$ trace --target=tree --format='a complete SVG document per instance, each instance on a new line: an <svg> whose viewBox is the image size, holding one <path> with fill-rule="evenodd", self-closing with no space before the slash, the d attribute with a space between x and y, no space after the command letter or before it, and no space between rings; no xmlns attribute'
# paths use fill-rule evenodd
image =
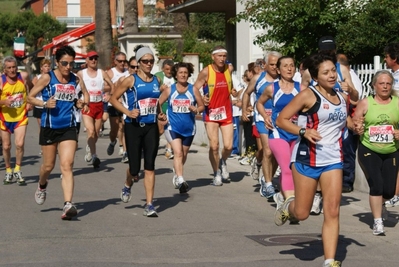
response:
<svg viewBox="0 0 399 267"><path fill-rule="evenodd" d="M267 29L267 33L262 34L256 37L254 43L265 47L266 50L276 50L281 52L286 55L292 55L298 60L300 60L317 50L317 42L320 37L327 35L337 36L337 24L348 22L349 12L343 0L275 0L238 0L244 5L245 9L237 15L233 22L237 22L242 20L249 21L252 26L257 29Z"/></svg>
<svg viewBox="0 0 399 267"><path fill-rule="evenodd" d="M113 42L112 37L111 18L110 7L110 1L99 0L95 0L95 20L96 24L95 37L96 49L99 55L99 68L107 68L111 67L112 57Z"/></svg>
<svg viewBox="0 0 399 267"><path fill-rule="evenodd" d="M26 48L29 53L37 50L47 43L51 42L52 38L66 31L66 25L59 22L49 15L44 13L37 16L31 11L25 11L17 14L12 14L8 13L0 14L0 30L2 33L0 36L0 52L4 54L11 54L13 43L13 38L17 35L17 30L24 32L24 36L26 39Z"/></svg>
<svg viewBox="0 0 399 267"><path fill-rule="evenodd" d="M225 40L226 25L225 24L225 13L194 13L191 17L191 24L198 26L198 38L208 40L224 42Z"/></svg>
<svg viewBox="0 0 399 267"><path fill-rule="evenodd" d="M391 0L375 0L371 1L367 1L362 5L356 4L355 2L351 4L350 9L353 15L349 19L346 24L339 24L337 28L338 30L337 38L340 49L348 54L352 60L352 62L361 63L371 63L374 55L382 55L384 47L389 43L399 41L399 37L397 31L399 28L399 1Z"/></svg>
<svg viewBox="0 0 399 267"><path fill-rule="evenodd" d="M124 26L124 32L127 33L137 33L139 32L138 21L138 9L137 0L125 0L124 9L125 7Z"/></svg>

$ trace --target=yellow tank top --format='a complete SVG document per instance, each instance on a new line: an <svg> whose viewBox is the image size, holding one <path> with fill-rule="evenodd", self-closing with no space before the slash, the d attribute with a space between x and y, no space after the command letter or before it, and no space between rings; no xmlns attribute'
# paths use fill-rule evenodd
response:
<svg viewBox="0 0 399 267"><path fill-rule="evenodd" d="M9 122L16 122L20 121L27 116L26 104L27 102L27 93L26 88L24 82L20 73L17 73L17 80L15 84L10 84L7 80L6 76L3 73L2 78L2 84L3 86L1 92L0 99L2 100L9 99L13 101L10 107L4 106L6 105L1 106L0 115L2 121Z"/></svg>

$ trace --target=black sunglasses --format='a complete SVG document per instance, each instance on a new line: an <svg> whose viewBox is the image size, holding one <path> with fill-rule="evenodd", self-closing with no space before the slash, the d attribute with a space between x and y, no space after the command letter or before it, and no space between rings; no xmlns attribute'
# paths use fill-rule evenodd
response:
<svg viewBox="0 0 399 267"><path fill-rule="evenodd" d="M133 69L138 69L139 66L137 65L130 65L129 67Z"/></svg>
<svg viewBox="0 0 399 267"><path fill-rule="evenodd" d="M93 60L98 60L98 57L96 56L91 57L87 58L92 61Z"/></svg>
<svg viewBox="0 0 399 267"><path fill-rule="evenodd" d="M149 60L147 59L143 59L139 61L143 63L144 64L146 64L151 63L149 64L154 64L155 60L153 59Z"/></svg>
<svg viewBox="0 0 399 267"><path fill-rule="evenodd" d="M58 62L62 65L61 66L65 67L69 65L69 66L73 67L75 62L73 61L70 62L66 61L60 61Z"/></svg>
<svg viewBox="0 0 399 267"><path fill-rule="evenodd" d="M127 61L125 60L121 60L117 59L115 60L119 63L125 63Z"/></svg>

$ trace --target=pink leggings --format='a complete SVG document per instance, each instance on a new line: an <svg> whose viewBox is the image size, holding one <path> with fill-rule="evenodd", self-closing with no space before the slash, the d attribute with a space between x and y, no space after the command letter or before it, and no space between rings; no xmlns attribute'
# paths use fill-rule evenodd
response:
<svg viewBox="0 0 399 267"><path fill-rule="evenodd" d="M281 176L280 181L281 185L281 189L283 192L289 190L294 190L294 185L292 173L290 166L291 156L295 141L288 142L280 138L272 139L269 138L269 146L275 158L281 169Z"/></svg>

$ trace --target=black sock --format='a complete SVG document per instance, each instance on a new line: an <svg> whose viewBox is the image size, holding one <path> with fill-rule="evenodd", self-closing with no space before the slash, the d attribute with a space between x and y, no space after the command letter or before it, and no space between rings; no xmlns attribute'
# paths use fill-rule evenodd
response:
<svg viewBox="0 0 399 267"><path fill-rule="evenodd" d="M47 182L43 185L42 186L39 182L39 187L41 190L46 189L48 183Z"/></svg>

